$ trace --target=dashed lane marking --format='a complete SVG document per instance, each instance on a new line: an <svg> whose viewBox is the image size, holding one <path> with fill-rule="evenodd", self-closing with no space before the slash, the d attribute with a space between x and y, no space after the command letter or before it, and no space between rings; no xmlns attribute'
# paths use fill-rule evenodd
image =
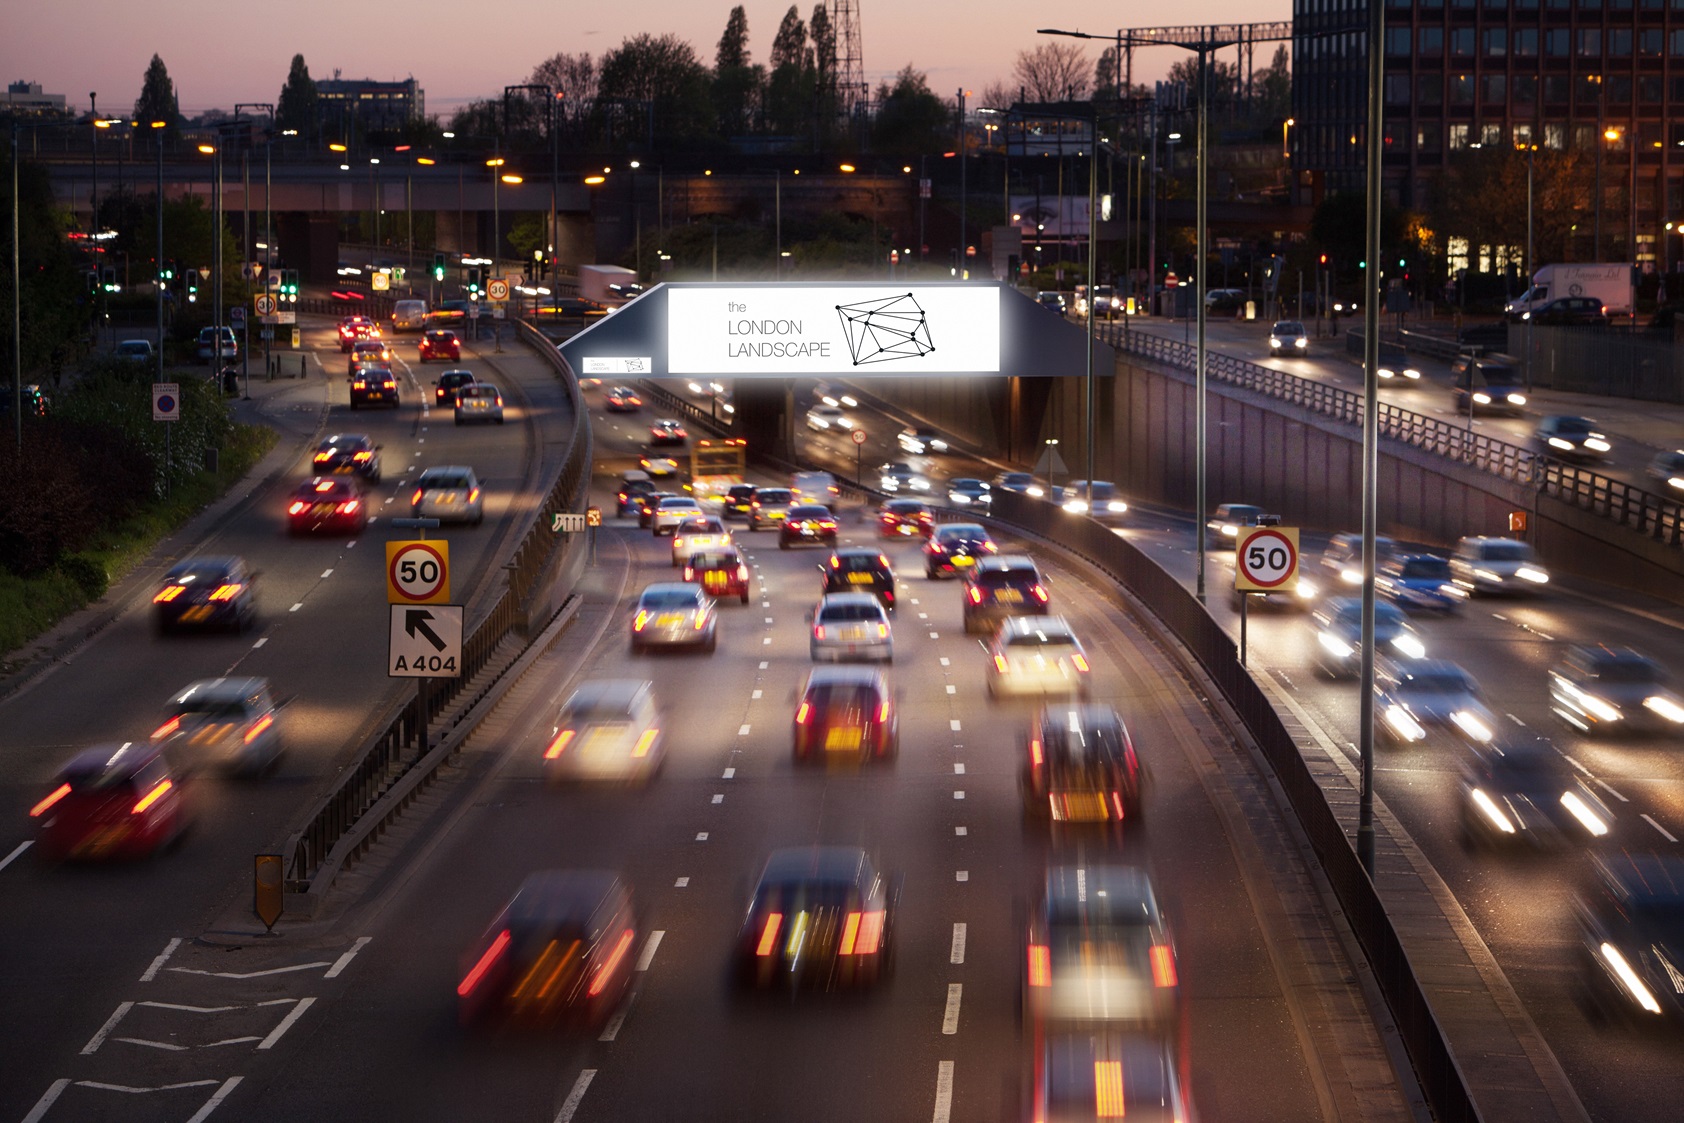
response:
<svg viewBox="0 0 1684 1123"><path fill-rule="evenodd" d="M954 922L950 950L950 964L959 965L964 963L967 935L967 925L963 922Z"/></svg>
<svg viewBox="0 0 1684 1123"><path fill-rule="evenodd" d="M1619 800L1624 803L1630 803L1629 799L1604 781L1599 778L1593 778L1593 782L1607 792Z"/></svg>
<svg viewBox="0 0 1684 1123"><path fill-rule="evenodd" d="M184 941L180 938L171 938L165 948L152 962L140 978L140 982L152 982L164 965Z"/></svg>
<svg viewBox="0 0 1684 1123"><path fill-rule="evenodd" d="M938 1073L935 1102L931 1123L949 1123L951 1117L954 1061L940 1061L938 1065Z"/></svg>
<svg viewBox="0 0 1684 1123"><path fill-rule="evenodd" d="M956 837L968 837L968 827L960 825L955 827L955 833Z"/></svg>
<svg viewBox="0 0 1684 1123"><path fill-rule="evenodd" d="M958 719L950 719L950 731L957 732L961 731L961 721Z"/></svg>
<svg viewBox="0 0 1684 1123"><path fill-rule="evenodd" d="M371 941L372 937L365 936L358 938L350 948L335 961L330 969L325 973L324 978L330 979L338 977L345 970L360 951Z"/></svg>
<svg viewBox="0 0 1684 1123"><path fill-rule="evenodd" d="M735 767L728 767L723 770L722 778L728 780L734 778L735 772Z"/></svg>
<svg viewBox="0 0 1684 1123"><path fill-rule="evenodd" d="M948 985L946 1002L941 1031L945 1035L953 1035L957 1033L962 994L962 984L954 983Z"/></svg>
<svg viewBox="0 0 1684 1123"><path fill-rule="evenodd" d="M709 834L705 832L698 832L695 837L695 841L700 842L704 842L708 840Z"/></svg>
<svg viewBox="0 0 1684 1123"><path fill-rule="evenodd" d="M955 790L952 797L956 800L963 800L965 797L965 792L962 790Z"/></svg>
<svg viewBox="0 0 1684 1123"><path fill-rule="evenodd" d="M711 798L711 803L715 805L721 804L724 799L724 795L721 793L714 793Z"/></svg>
<svg viewBox="0 0 1684 1123"><path fill-rule="evenodd" d="M333 572L333 568L328 568L321 573L321 578L325 579L331 576Z"/></svg>
<svg viewBox="0 0 1684 1123"><path fill-rule="evenodd" d="M968 882L968 870L957 870L955 873L955 878L956 882L964 883Z"/></svg>
<svg viewBox="0 0 1684 1123"><path fill-rule="evenodd" d="M690 881L690 877L684 876L676 879L675 884L675 888L684 888L688 886Z"/></svg>
<svg viewBox="0 0 1684 1123"><path fill-rule="evenodd" d="M756 689L751 692L751 700L760 700L763 696L763 691L760 689Z"/></svg>
<svg viewBox="0 0 1684 1123"><path fill-rule="evenodd" d="M748 736L752 727L748 724L744 724L739 727L739 736Z"/></svg>
<svg viewBox="0 0 1684 1123"><path fill-rule="evenodd" d="M655 930L650 932L643 949L635 965L635 972L646 972L651 964L655 954L664 937L665 930Z"/></svg>
<svg viewBox="0 0 1684 1123"><path fill-rule="evenodd" d="M582 1070L555 1118L554 1123L570 1123L598 1070L586 1068Z"/></svg>
<svg viewBox="0 0 1684 1123"><path fill-rule="evenodd" d="M1649 814L1645 813L1640 816L1651 826L1671 843L1677 843L1678 839L1663 827L1654 819Z"/></svg>
<svg viewBox="0 0 1684 1123"><path fill-rule="evenodd" d="M302 602L293 604L290 608L288 612L298 612L303 606Z"/></svg>
<svg viewBox="0 0 1684 1123"><path fill-rule="evenodd" d="M17 845L3 860L0 860L0 870L3 870L13 862L33 844L33 840L27 840Z"/></svg>
<svg viewBox="0 0 1684 1123"><path fill-rule="evenodd" d="M954 772L957 775L964 775L966 770L965 765L961 762L955 762L953 766Z"/></svg>
<svg viewBox="0 0 1684 1123"><path fill-rule="evenodd" d="M950 695L956 694L957 690L956 685L948 684L945 688L946 693Z"/></svg>
<svg viewBox="0 0 1684 1123"><path fill-rule="evenodd" d="M263 646L267 643L268 637L260 637L252 645L254 650Z"/></svg>

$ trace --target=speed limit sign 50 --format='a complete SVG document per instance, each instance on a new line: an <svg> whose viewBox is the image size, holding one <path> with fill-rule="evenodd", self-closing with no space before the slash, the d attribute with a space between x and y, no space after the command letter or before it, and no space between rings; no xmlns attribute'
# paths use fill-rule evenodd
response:
<svg viewBox="0 0 1684 1123"><path fill-rule="evenodd" d="M414 605L450 603L448 554L448 542L441 540L420 541L390 541L386 543L386 568L389 603Z"/></svg>
<svg viewBox="0 0 1684 1123"><path fill-rule="evenodd" d="M1242 530L1236 549L1235 590L1242 592L1266 592L1283 588L1296 576L1298 565L1298 528L1270 527L1255 527Z"/></svg>

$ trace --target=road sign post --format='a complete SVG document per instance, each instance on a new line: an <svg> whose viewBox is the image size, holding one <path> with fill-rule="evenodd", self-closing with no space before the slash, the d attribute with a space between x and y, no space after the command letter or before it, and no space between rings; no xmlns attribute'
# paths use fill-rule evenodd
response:
<svg viewBox="0 0 1684 1123"><path fill-rule="evenodd" d="M1239 654L1242 666L1247 664L1247 608L1250 594L1254 592L1266 593L1289 588L1296 579L1299 562L1299 533L1297 528L1261 525L1243 529L1236 544L1235 561L1235 590L1240 595L1241 623Z"/></svg>
<svg viewBox="0 0 1684 1123"><path fill-rule="evenodd" d="M153 411L153 421L175 422L179 420L180 412L180 387L178 383L152 383Z"/></svg>
<svg viewBox="0 0 1684 1123"><path fill-rule="evenodd" d="M863 449L867 436L863 429L856 428L851 431L851 439L856 447L856 485L863 486L863 471L862 467Z"/></svg>

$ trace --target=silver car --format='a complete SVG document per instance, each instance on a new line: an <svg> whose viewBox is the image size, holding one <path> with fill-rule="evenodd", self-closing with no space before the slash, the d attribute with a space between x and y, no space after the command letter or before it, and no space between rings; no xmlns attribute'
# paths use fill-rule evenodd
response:
<svg viewBox="0 0 1684 1123"><path fill-rule="evenodd" d="M502 395L494 385L480 382L461 387L456 393L454 411L455 424L460 425L475 421L494 421L498 424L504 424L504 407Z"/></svg>
<svg viewBox="0 0 1684 1123"><path fill-rule="evenodd" d="M1677 733L1684 728L1684 699L1671 688L1670 677L1660 663L1630 648L1600 645L1570 647L1564 660L1549 671L1552 709L1565 723L1588 735Z"/></svg>
<svg viewBox="0 0 1684 1123"><path fill-rule="evenodd" d="M694 583L654 583L643 590L634 607L630 622L630 646L633 654L640 654L655 646L698 647L707 652L715 651L717 619L714 599Z"/></svg>
<svg viewBox="0 0 1684 1123"><path fill-rule="evenodd" d="M166 705L166 720L151 734L153 742L161 742L167 758L176 767L189 772L204 768L247 775L262 774L276 766L282 749L283 724L280 704L274 698L267 679L255 677L224 677L194 682L170 698Z"/></svg>
<svg viewBox="0 0 1684 1123"><path fill-rule="evenodd" d="M1060 616L1014 616L1005 619L989 647L988 690L990 697L1021 694L1063 694L1086 698L1090 688L1090 666L1083 647L1066 620Z"/></svg>
<svg viewBox="0 0 1684 1123"><path fill-rule="evenodd" d="M1475 679L1460 666L1450 661L1423 659L1404 664L1387 665L1377 676L1375 709L1378 728L1391 744L1408 744L1426 741L1430 727L1456 729L1470 742L1488 744L1498 732L1497 720L1485 704Z"/></svg>
<svg viewBox="0 0 1684 1123"><path fill-rule="evenodd" d="M482 489L473 470L465 466L440 466L422 470L412 497L412 516L435 518L443 521L479 524L483 521L483 504Z"/></svg>
<svg viewBox="0 0 1684 1123"><path fill-rule="evenodd" d="M1536 560L1531 546L1523 541L1485 536L1462 537L1450 561L1451 573L1456 584L1474 594L1532 594L1541 592L1550 580L1548 573Z"/></svg>
<svg viewBox="0 0 1684 1123"><path fill-rule="evenodd" d="M815 661L835 661L846 659L893 661L893 643L892 630L886 610L875 595L867 593L835 593L822 597L814 612L810 642L810 657Z"/></svg>
<svg viewBox="0 0 1684 1123"><path fill-rule="evenodd" d="M561 706L544 752L544 777L551 782L571 780L646 780L658 771L664 759L662 724L654 696L653 684L647 680L615 679L583 682Z"/></svg>

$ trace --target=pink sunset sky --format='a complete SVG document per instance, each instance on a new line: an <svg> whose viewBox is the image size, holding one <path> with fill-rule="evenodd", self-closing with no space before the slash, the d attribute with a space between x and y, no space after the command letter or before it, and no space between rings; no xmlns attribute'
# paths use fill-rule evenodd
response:
<svg viewBox="0 0 1684 1123"><path fill-rule="evenodd" d="M98 92L101 110L119 113L133 106L152 53L164 58L184 113L276 100L293 54L302 52L313 78L419 79L429 114L446 116L470 100L500 96L503 86L523 81L537 63L557 52L603 54L637 33L677 33L709 67L732 6L729 1L645 0L633 3L582 3L578 0L506 0L490 5L424 0L380 3L295 0L280 4L253 4L224 0L167 0L155 5L105 0L83 0L75 4L11 4L0 41L0 79L33 82L86 111L89 91ZM925 73L933 91L948 99L962 86L977 92L992 81L1008 81L1016 54L1046 40L1034 33L1043 25L1110 36L1120 28L1291 19L1288 0L1221 0L1172 6L1072 0L1049 6L1001 0L857 0L864 67L872 86L910 64ZM751 0L745 3L753 62L764 63L789 0ZM1158 79L1186 53L1172 47L1137 49L1134 72L1136 83ZM1255 66L1267 66L1273 46L1259 46ZM1105 44L1082 43L1093 60ZM813 0L797 4L804 20L811 15Z"/></svg>

